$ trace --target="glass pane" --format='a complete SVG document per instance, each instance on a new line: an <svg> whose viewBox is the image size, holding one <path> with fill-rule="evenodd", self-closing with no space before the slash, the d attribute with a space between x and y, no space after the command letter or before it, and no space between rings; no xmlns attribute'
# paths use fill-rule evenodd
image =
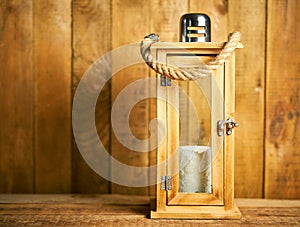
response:
<svg viewBox="0 0 300 227"><path fill-rule="evenodd" d="M212 193L212 174L211 163L212 159L211 138L211 77L206 77L190 82L180 82L179 106L180 122L180 145L179 149L180 153L179 166L180 169L179 174L179 191L187 193Z"/></svg>
<svg viewBox="0 0 300 227"><path fill-rule="evenodd" d="M206 146L194 146L180 146L180 170L179 174L180 180L180 192L185 192L196 193L200 192L205 193L212 193L211 188L211 169L210 165L211 161L211 148Z"/></svg>

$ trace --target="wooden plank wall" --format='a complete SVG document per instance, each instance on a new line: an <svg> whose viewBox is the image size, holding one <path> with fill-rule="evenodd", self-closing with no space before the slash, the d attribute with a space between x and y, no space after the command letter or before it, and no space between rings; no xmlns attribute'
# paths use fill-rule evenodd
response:
<svg viewBox="0 0 300 227"><path fill-rule="evenodd" d="M294 22L299 21L300 17L299 13L300 5L299 1L281 1L277 0L272 2L268 2L267 53L266 84L266 136L265 141L266 145L265 156L266 160L265 182L264 193L267 198L272 198L283 197L291 199L300 197L300 154L299 150L300 146L300 131L299 127L300 113L300 59L299 55L300 47L299 37L300 33L300 24Z"/></svg>
<svg viewBox="0 0 300 227"><path fill-rule="evenodd" d="M256 0L250 1L228 0L168 0L164 1L156 0L147 1L137 0L67 0L59 1L41 0L37 1L13 0L1 0L0 6L0 126L0 192L7 193L64 193L68 192L89 193L113 193L146 195L154 193L153 188L130 188L111 183L94 173L83 160L73 140L71 125L71 113L72 97L83 74L96 59L105 53L122 45L138 42L148 33L155 32L159 34L162 41L178 41L179 27L179 19L182 14L190 12L208 13L212 21L212 41L226 40L229 32L237 30L242 32L242 41L245 47L237 53L236 84L236 119L242 126L236 130L235 186L236 197L269 198L300 198L300 148L299 113L300 70L299 19L300 2L296 0ZM146 166L154 163L155 154L136 154L118 143L109 123L111 106L120 91L133 80L153 76L145 65L139 64L120 71L103 89L99 98L96 110L96 123L100 138L113 157L127 164L138 166ZM131 114L131 129L138 138L147 138L149 134L147 126L150 118L154 117L155 107L152 100L146 100L137 104ZM153 92L150 87L143 92Z"/></svg>

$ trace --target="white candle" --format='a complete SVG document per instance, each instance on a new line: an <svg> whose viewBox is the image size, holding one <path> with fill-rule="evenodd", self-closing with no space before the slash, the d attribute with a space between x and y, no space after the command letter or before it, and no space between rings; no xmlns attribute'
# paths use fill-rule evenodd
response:
<svg viewBox="0 0 300 227"><path fill-rule="evenodd" d="M211 148L204 146L179 146L180 154L180 173L179 171L180 179L180 192L197 193L197 192L206 193L212 193L211 181Z"/></svg>

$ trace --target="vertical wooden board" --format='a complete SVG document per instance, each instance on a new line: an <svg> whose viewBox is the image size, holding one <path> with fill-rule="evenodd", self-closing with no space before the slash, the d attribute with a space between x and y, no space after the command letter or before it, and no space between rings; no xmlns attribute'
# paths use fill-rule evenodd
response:
<svg viewBox="0 0 300 227"><path fill-rule="evenodd" d="M254 197L259 198L263 196L263 183L264 131L264 105L265 73L264 69L265 65L265 22L266 14L265 10L266 0L245 1L229 0L229 10L228 31L240 31L242 35L242 41L244 48L236 51L236 110L235 119L241 126L236 129L235 138L235 197Z"/></svg>
<svg viewBox="0 0 300 227"><path fill-rule="evenodd" d="M73 55L73 94L82 77L94 61L107 52L111 50L111 1L109 0L92 1L88 0L75 0L73 3ZM75 144L74 145L72 151L72 192L89 193L109 193L109 182L96 174L87 164L83 159ZM110 146L110 83L108 83L102 90L97 102L95 117L97 130L99 134L99 139L109 152Z"/></svg>
<svg viewBox="0 0 300 227"><path fill-rule="evenodd" d="M184 0L180 1L176 0L167 0L163 1L157 0L151 0L151 31L159 35L160 37L160 41L174 42L178 42L179 38L179 24L180 18L183 14L187 12L188 8L188 0Z"/></svg>
<svg viewBox="0 0 300 227"><path fill-rule="evenodd" d="M202 13L206 14L210 17L211 23L211 41L219 41L223 42L223 41L227 40L227 28L228 6L228 0L213 0L209 1L205 0L189 0L189 12L192 13Z"/></svg>
<svg viewBox="0 0 300 227"><path fill-rule="evenodd" d="M70 192L71 182L71 0L58 1L44 0L40 0L34 2L34 38L35 42L34 46L35 50L34 54L35 86L35 192L61 193Z"/></svg>
<svg viewBox="0 0 300 227"><path fill-rule="evenodd" d="M32 11L32 2L27 0L17 1L6 0L0 2L0 87L0 116L1 120L0 143L0 193L10 193L33 192L33 67L32 60L33 54Z"/></svg>
<svg viewBox="0 0 300 227"><path fill-rule="evenodd" d="M160 1L158 0L152 0L150 5L151 9L150 16L151 14L150 23L150 28L151 32L158 34L160 37L160 41L175 42L179 42L179 22L182 15L188 11L188 0L179 1L173 0ZM150 165L156 165L156 152L151 152L149 156ZM150 189L150 195L154 195L156 190L154 185ZM155 110L155 106L151 105L150 109L153 109L152 114ZM155 117L154 115L150 117Z"/></svg>
<svg viewBox="0 0 300 227"><path fill-rule="evenodd" d="M299 113L300 107L300 82L299 78L300 66L300 44L299 40L300 32L300 16L299 14L300 2L295 0L291 1L268 1L267 55L266 102L266 136L265 145L266 149L265 160L265 198L273 198L300 199L300 155L299 151L300 143L300 132L299 125L300 117Z"/></svg>
<svg viewBox="0 0 300 227"><path fill-rule="evenodd" d="M117 48L123 45L135 43L139 42L145 35L149 34L149 13L150 1L126 0L114 0L112 3L112 48ZM139 79L147 78L149 73L148 67L143 63L125 68L112 77L112 96L111 105L113 105L119 93L131 83ZM129 149L118 140L113 131L112 132L111 153L113 158L129 166L140 166L147 167L149 163L147 152L137 152ZM144 140L148 138L148 127L147 127L149 115L149 101L147 100L138 102L131 111L129 123L132 135L134 135L137 139ZM149 194L149 187L129 187L113 183L111 186L112 193L131 194L136 194L145 195ZM137 95L149 95L149 88L146 83L144 88L140 90L129 90L126 96L130 99ZM111 170L111 176L114 178L119 176L116 169L112 165ZM113 57L113 66L122 63L122 58L114 59ZM137 177L133 174L127 177L129 181L134 182ZM118 124L120 123L120 119L111 119ZM147 184L148 180L148 176L145 178L143 183ZM121 133L126 133L122 136L128 136L128 132L118 132ZM129 104L127 102L120 104L125 106ZM145 146L145 150L147 150L148 146ZM130 142L133 146L134 141ZM123 109L121 106L119 108Z"/></svg>

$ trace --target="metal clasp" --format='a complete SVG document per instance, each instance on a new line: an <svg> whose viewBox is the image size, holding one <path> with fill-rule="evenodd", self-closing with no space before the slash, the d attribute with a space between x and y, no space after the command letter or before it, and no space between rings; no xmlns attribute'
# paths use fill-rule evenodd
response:
<svg viewBox="0 0 300 227"><path fill-rule="evenodd" d="M226 130L226 134L229 135L233 134L232 133L233 128L238 127L239 127L239 125L236 121L235 123L231 118L229 118L225 121L223 120L219 120L217 123L217 130L218 136L223 136L224 134L224 130Z"/></svg>

